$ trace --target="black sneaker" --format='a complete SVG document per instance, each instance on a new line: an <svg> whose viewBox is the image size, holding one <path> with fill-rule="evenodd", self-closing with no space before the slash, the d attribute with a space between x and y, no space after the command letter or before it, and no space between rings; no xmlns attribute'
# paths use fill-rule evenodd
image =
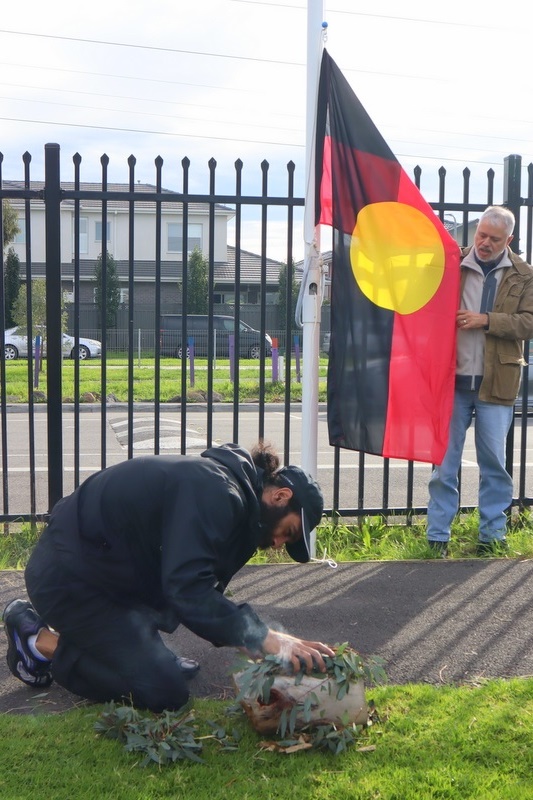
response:
<svg viewBox="0 0 533 800"><path fill-rule="evenodd" d="M52 683L51 661L41 661L34 656L28 648L27 641L31 635L36 635L42 627L46 627L29 602L17 599L10 602L4 609L3 618L4 627L8 640L7 662L10 672L21 681L34 688L46 688Z"/></svg>
<svg viewBox="0 0 533 800"><path fill-rule="evenodd" d="M192 678L197 674L200 669L200 665L199 662L193 659L184 657L176 656L176 662L184 678L188 680Z"/></svg>
<svg viewBox="0 0 533 800"><path fill-rule="evenodd" d="M494 540L487 542L478 541L476 548L476 556L481 557L501 556L506 554L508 551L508 544L506 539L494 539Z"/></svg>
<svg viewBox="0 0 533 800"><path fill-rule="evenodd" d="M448 545L446 541L432 540L428 540L428 544L433 553L435 557L445 559L448 555Z"/></svg>

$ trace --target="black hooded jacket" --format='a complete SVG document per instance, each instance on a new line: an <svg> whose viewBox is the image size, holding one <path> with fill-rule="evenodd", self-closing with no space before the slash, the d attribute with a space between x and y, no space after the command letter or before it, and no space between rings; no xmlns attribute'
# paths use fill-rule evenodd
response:
<svg viewBox="0 0 533 800"><path fill-rule="evenodd" d="M266 636L268 628L247 604L237 606L222 594L230 579L253 555L259 543L260 498L262 491L262 471L256 468L249 453L237 445L229 444L207 450L200 456L159 455L134 458L108 468L90 477L71 495L63 499L54 507L49 524L43 536L54 548L63 565L84 583L101 591L125 606L147 606L159 612L161 630L173 631L180 622L197 635L217 645L243 646L255 651Z"/></svg>

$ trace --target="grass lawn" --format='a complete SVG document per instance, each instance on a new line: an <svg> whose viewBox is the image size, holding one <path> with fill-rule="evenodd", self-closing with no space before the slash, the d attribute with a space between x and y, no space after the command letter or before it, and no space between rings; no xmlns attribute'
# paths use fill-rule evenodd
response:
<svg viewBox="0 0 533 800"><path fill-rule="evenodd" d="M359 525L335 524L331 521L326 521L317 528L316 557L322 557L324 553L340 562L423 559L434 557L434 552L428 548L425 530L425 522L419 521L409 526L389 524L380 517L362 518ZM32 528L29 524L5 523L0 534L0 569L23 569L40 533L39 525ZM454 524L449 549L449 558L469 558L474 556L477 542L478 517L476 511L459 519ZM533 521L529 512L513 517L507 536L509 558L533 558ZM254 564L292 562L285 551L258 551L249 563Z"/></svg>
<svg viewBox="0 0 533 800"><path fill-rule="evenodd" d="M308 750L290 755L262 750L259 737L242 717L225 718L223 701L195 700L196 723L199 735L210 735L209 719L237 730L242 737L235 752L224 752L213 738L203 741L203 765L182 760L162 768L156 764L140 767L138 754L127 752L120 742L108 740L95 733L94 726L101 708L97 706L78 709L61 715L18 716L14 714L0 716L0 796L5 800L27 800L34 798L56 800L145 800L188 797L198 800L289 800L300 797L309 800L425 800L430 798L466 800L520 800L533 797L533 749L530 744L533 725L533 678L491 681L479 686L441 687L422 685L388 686L367 690L367 696L374 700L381 720L361 734L354 746L339 755Z"/></svg>
<svg viewBox="0 0 533 800"><path fill-rule="evenodd" d="M244 800L330 800L512 800L533 799L533 676L503 680L478 681L465 685L386 685L366 687L367 700L374 702L378 717L372 726L361 732L353 745L337 755L312 749L290 754L266 750L242 713L235 713L230 700L193 700L195 736L202 744L202 763L180 760L164 767L153 762L142 768L143 754L127 751L122 742L105 738L96 732L95 725L102 715L103 706L84 706L62 714L45 713L0 715L0 797L6 800L73 800L150 800L187 797L196 800ZM423 524L404 527L387 525L379 519L367 519L359 527L325 524L318 531L317 551L324 549L337 560L428 558ZM0 538L0 566L5 569L23 566L39 532L11 526ZM473 554L476 536L476 515L472 515L455 523L450 556L464 558ZM529 517L519 517L509 531L510 557L533 557L532 528ZM216 739L212 722L223 729L237 744L231 752L223 749L220 737Z"/></svg>
<svg viewBox="0 0 533 800"><path fill-rule="evenodd" d="M165 403L181 394L182 362L175 359L160 359L160 390L156 393L154 358L134 359L132 371L133 400L137 402L153 402L156 395ZM80 378L79 397L89 392L99 397L113 395L120 401L128 401L128 382L130 375L127 359L114 357L106 360L106 384L102 386L102 363L99 359L80 362ZM29 373L28 361L22 359L6 362L6 378L8 402L28 402L29 388L47 395L47 363L43 361L43 369L38 375L38 386L34 388L34 376ZM259 361L240 359L239 364L239 398L240 402L255 401L259 398ZM230 376L229 359L218 359L213 374L213 391L227 402L233 401L236 375ZM186 366L186 378L187 396L193 401L198 392L207 391L207 359L195 359L193 383L189 362ZM267 360L265 368L265 401L270 402L280 402L284 400L285 384L280 380L273 380L271 362ZM64 401L74 398L74 375L75 363L71 360L64 360L62 373ZM291 401L301 401L302 377L297 375L295 362L291 364ZM319 369L319 401L326 401L326 389L327 359L321 359Z"/></svg>

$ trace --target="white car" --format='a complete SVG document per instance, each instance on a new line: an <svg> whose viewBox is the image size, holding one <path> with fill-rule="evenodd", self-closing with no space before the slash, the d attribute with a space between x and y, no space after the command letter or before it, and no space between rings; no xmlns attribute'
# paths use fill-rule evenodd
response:
<svg viewBox="0 0 533 800"><path fill-rule="evenodd" d="M12 360L28 356L28 343L27 336L18 332L18 326L5 331L5 342L3 354L6 360ZM79 343L78 356L80 360L84 360L101 356L102 349L101 342L95 340L79 337ZM63 332L62 338L63 340L63 353L64 357L75 358L75 338Z"/></svg>

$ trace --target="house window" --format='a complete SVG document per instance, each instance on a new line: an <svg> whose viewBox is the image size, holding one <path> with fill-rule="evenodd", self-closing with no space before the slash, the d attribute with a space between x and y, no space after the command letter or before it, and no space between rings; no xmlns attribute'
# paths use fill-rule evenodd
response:
<svg viewBox="0 0 533 800"><path fill-rule="evenodd" d="M183 253L183 225L179 223L168 223L167 252ZM202 250L202 224L190 224L188 227L188 255L192 254L195 248Z"/></svg>
<svg viewBox="0 0 533 800"><path fill-rule="evenodd" d="M213 302L216 304L222 304L235 305L235 295L233 292L229 293L220 292L213 295Z"/></svg>
<svg viewBox="0 0 533 800"><path fill-rule="evenodd" d="M88 254L88 217L79 217L79 254ZM76 244L74 241L73 246L74 253L76 249Z"/></svg>
<svg viewBox="0 0 533 800"><path fill-rule="evenodd" d="M14 239L14 244L25 244L26 228L26 222L25 218L18 218L17 223L19 230Z"/></svg>
<svg viewBox="0 0 533 800"><path fill-rule="evenodd" d="M95 242L102 242L102 222L98 220L95 224ZM107 242L111 242L111 226L110 222L107 222Z"/></svg>
<svg viewBox="0 0 533 800"><path fill-rule="evenodd" d="M129 288L119 288L119 300L120 304L125 304L126 306L129 302ZM93 289L93 302L97 305L101 299L101 295L95 286Z"/></svg>

